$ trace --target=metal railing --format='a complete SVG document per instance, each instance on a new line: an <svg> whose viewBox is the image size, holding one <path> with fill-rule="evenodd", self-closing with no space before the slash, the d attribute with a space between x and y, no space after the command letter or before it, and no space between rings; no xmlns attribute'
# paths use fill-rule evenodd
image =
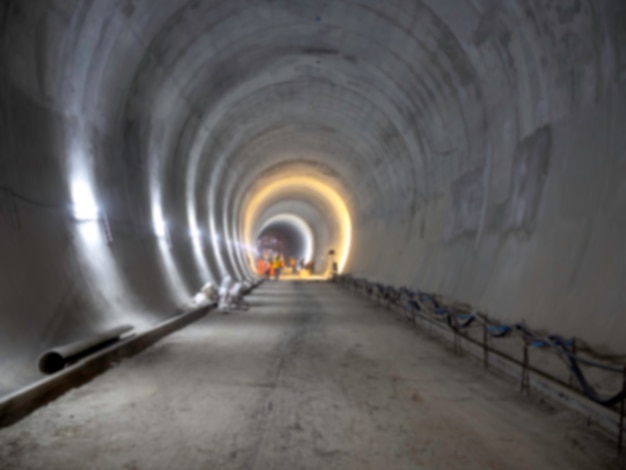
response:
<svg viewBox="0 0 626 470"><path fill-rule="evenodd" d="M446 300L442 296L402 287L396 287L346 275L334 275L333 282L366 295L379 301L384 301L401 309L415 323L417 318L438 324L450 330L454 334L453 343L456 352L460 347L460 337L479 346L483 352L483 366L489 368L489 354L496 354L501 357L521 366L520 391L528 393L530 388L530 371L574 390L601 406L615 410L619 413L617 444L618 453L622 451L624 436L624 431L626 392L626 367L598 361L582 355L577 346L576 338L567 339L557 334L539 334L523 323L503 324L490 318L484 313L474 310L470 305ZM530 366L529 351L533 348L539 348L551 351L559 357L569 369L570 378L569 383L565 383L557 378ZM621 390L611 395L601 394L593 387L581 368L582 365L609 373L622 375ZM490 346L489 339L495 338L499 339L517 337L522 339L522 358L521 362ZM483 332L481 340L477 340L463 333L470 329L479 329Z"/></svg>

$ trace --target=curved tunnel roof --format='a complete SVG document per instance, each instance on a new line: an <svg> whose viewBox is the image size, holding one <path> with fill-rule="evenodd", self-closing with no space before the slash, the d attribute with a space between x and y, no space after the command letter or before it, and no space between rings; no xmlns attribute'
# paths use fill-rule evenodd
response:
<svg viewBox="0 0 626 470"><path fill-rule="evenodd" d="M498 317L576 335L622 353L626 322L622 278L626 274L624 169L626 108L626 37L619 23L626 13L621 1L516 2L416 0L374 1L125 0L115 1L34 0L5 2L3 24L0 185L41 204L18 203L19 224L2 233L9 283L0 292L5 309L29 313L3 319L2 354L26 358L33 349L123 319L148 324L183 304L206 282L252 274L245 247L266 220L284 211L294 211L314 229L320 251L340 250L342 271L390 283L416 286L470 302ZM98 221L76 221L64 208L81 203L104 214L109 227L102 231ZM274 184L278 189L257 205L253 200ZM325 186L338 200L305 183L305 179Z"/></svg>

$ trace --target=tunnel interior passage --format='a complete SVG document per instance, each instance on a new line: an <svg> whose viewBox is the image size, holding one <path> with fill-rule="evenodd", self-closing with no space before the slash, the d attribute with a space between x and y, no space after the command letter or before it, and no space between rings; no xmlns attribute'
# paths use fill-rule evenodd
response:
<svg viewBox="0 0 626 470"><path fill-rule="evenodd" d="M272 228L285 235L290 234L293 240L299 239L302 246L299 259L313 263L319 272L330 271L332 262L337 262L339 271L343 271L349 258L352 239L352 217L344 198L329 178L312 170L299 172L299 168L290 166L275 173L271 173L262 178L253 185L244 204L243 233L246 241ZM254 256L259 253L251 253L250 262L254 263ZM330 256L329 251L334 251L334 255Z"/></svg>
<svg viewBox="0 0 626 470"><path fill-rule="evenodd" d="M258 236L267 228L286 234L285 216L294 216L310 228L314 263L327 270L332 249L339 272L441 294L469 303L504 322L526 321L530 326L579 337L605 354L624 354L626 251L626 131L626 6L622 0L521 1L459 0L257 0L123 0L117 1L6 0L0 4L0 354L3 365L0 393L36 379L36 357L45 349L127 323L142 329L186 308L203 284L253 276Z"/></svg>
<svg viewBox="0 0 626 470"><path fill-rule="evenodd" d="M0 466L27 470L45 468L84 469L87 461L95 468L186 469L329 469L368 468L466 470L507 469L515 470L542 469L559 470L622 469L611 442L581 425L578 417L562 411L544 409L527 401L509 384L423 334L414 332L385 309L327 282L265 282L248 298L251 310L233 315L210 315L168 337L140 355L75 390L8 429L3 429L0 441Z"/></svg>
<svg viewBox="0 0 626 470"><path fill-rule="evenodd" d="M273 217L265 222L261 231L257 238L257 253L261 254L265 251L280 253L287 259L292 258L296 260L302 260L307 262L313 258L314 248L314 243L313 232L307 223L302 219L296 216L288 214L282 214Z"/></svg>

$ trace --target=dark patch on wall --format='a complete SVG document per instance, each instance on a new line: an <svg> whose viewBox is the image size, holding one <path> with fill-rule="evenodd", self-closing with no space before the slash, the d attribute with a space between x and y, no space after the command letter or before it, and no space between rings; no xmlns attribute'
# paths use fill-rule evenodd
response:
<svg viewBox="0 0 626 470"><path fill-rule="evenodd" d="M568 277L568 283L567 281L568 290L574 288L578 277L582 270L588 248L591 241L593 230L593 223L591 220L587 220L583 233L582 243L581 243L576 251L573 255L574 264L571 273Z"/></svg>
<svg viewBox="0 0 626 470"><path fill-rule="evenodd" d="M3 36L7 30L9 22L9 17L11 12L12 6L12 0L6 0L0 8L0 31L2 31Z"/></svg>
<svg viewBox="0 0 626 470"><path fill-rule="evenodd" d="M36 33L35 47L36 65L38 84L41 97L45 100L46 98L46 83L45 74L49 67L47 52L49 46L48 41L48 15L44 14L41 17L38 23Z"/></svg>
<svg viewBox="0 0 626 470"><path fill-rule="evenodd" d="M570 93L570 99L573 107L578 107L584 103L585 89L589 87L590 76L587 72L588 68L596 67L596 59L593 47L593 43L581 35L570 32L566 32L562 36L559 43L557 56L559 66L562 71L560 78L562 85L569 87ZM596 69L592 77L598 77L602 74ZM596 90L596 94L600 93Z"/></svg>
<svg viewBox="0 0 626 470"><path fill-rule="evenodd" d="M619 2L611 2L608 17L611 24L611 33L613 37L612 45L614 45L615 63L615 69L616 80L620 81L626 79L626 2L623 1Z"/></svg>
<svg viewBox="0 0 626 470"><path fill-rule="evenodd" d="M481 214L484 201L484 191L483 187L485 183L484 172L483 167L469 172L456 179L451 185L450 190L450 205L444 237L448 240L459 237L473 235L478 229Z"/></svg>
<svg viewBox="0 0 626 470"><path fill-rule="evenodd" d="M302 48L301 50L302 54L309 55L338 55L339 51L335 49L323 47L308 47L306 48Z"/></svg>
<svg viewBox="0 0 626 470"><path fill-rule="evenodd" d="M123 124L123 143L125 151L124 153L124 157L128 166L140 170L144 170L144 164L140 146L140 125L136 120L127 117Z"/></svg>
<svg viewBox="0 0 626 470"><path fill-rule="evenodd" d="M558 18L561 23L568 23L572 22L581 11L582 4L580 0L559 0L556 3L556 10Z"/></svg>
<svg viewBox="0 0 626 470"><path fill-rule="evenodd" d="M132 1L133 0L120 0L117 5L125 16L128 18L131 17L135 10L135 7Z"/></svg>
<svg viewBox="0 0 626 470"><path fill-rule="evenodd" d="M66 263L63 267L65 290L61 292L56 303L51 303L49 316L43 322L40 344L41 349L46 348L78 339L82 336L86 336L86 332L91 330L88 319L85 319L85 312L90 312L89 286L87 273L83 272L78 263L73 262L74 257L68 255Z"/></svg>
<svg viewBox="0 0 626 470"><path fill-rule="evenodd" d="M484 11L472 36L472 41L476 47L480 47L491 36L496 34L500 30L499 23L500 4L498 2L491 1L486 6Z"/></svg>
<svg viewBox="0 0 626 470"><path fill-rule="evenodd" d="M2 82L2 89L0 93L0 116L4 115L3 127L0 131L0 142L3 153L0 159L0 182L12 186L14 190L25 193L31 198L53 204L61 204L68 199L66 187L63 183L66 170L57 158L59 149L64 148L64 139L60 131L63 121L62 117L22 90L11 81L5 78Z"/></svg>
<svg viewBox="0 0 626 470"><path fill-rule="evenodd" d="M387 125L380 126L379 140L383 145L390 146L394 140L399 137L397 130L391 123L387 123Z"/></svg>
<svg viewBox="0 0 626 470"><path fill-rule="evenodd" d="M508 199L503 203L489 208L487 214L487 226L489 231L530 233L534 228L534 223L541 199L548 171L552 142L551 128L547 126L538 130L517 145L513 159L511 180ZM490 184L485 175L485 168L482 167L464 174L455 180L450 186L450 203L444 236L446 241L461 237L470 237L475 235L478 231L485 201L485 184Z"/></svg>
<svg viewBox="0 0 626 470"><path fill-rule="evenodd" d="M517 145L513 162L509 195L506 202L494 208L490 217L489 228L505 232L518 231L529 233L534 229L534 223L542 196L546 178L548 173L550 156L552 147L552 134L551 127L545 126L536 131Z"/></svg>

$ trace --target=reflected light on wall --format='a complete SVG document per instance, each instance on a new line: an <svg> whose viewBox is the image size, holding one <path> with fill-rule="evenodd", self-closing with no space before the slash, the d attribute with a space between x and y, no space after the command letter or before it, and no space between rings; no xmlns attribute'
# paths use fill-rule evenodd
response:
<svg viewBox="0 0 626 470"><path fill-rule="evenodd" d="M188 216L189 224L189 235L191 239L194 254L194 258L201 277L206 282L212 282L213 280L206 261L203 250L203 233L198 226L197 221L194 215L190 213Z"/></svg>
<svg viewBox="0 0 626 470"><path fill-rule="evenodd" d="M99 208L97 204L92 190L85 178L77 178L71 183L72 208L75 219L81 221L86 221L97 220L100 214Z"/></svg>
<svg viewBox="0 0 626 470"><path fill-rule="evenodd" d="M84 154L74 149L72 164L75 168L69 182L70 195L72 200L71 208L72 214L76 222L74 226L77 234L76 245L80 253L78 260L90 280L86 285L97 290L98 299L104 299L112 312L123 312L134 315L133 323L138 326L146 324L140 305L136 300L132 291L128 290L119 273L117 265L108 245L107 234L103 227L103 214L98 206L83 160ZM117 315L113 313L107 320L113 325L118 321Z"/></svg>
<svg viewBox="0 0 626 470"><path fill-rule="evenodd" d="M72 215L76 221L81 222L78 227L78 231L83 241L92 247L104 241L100 227L97 222L99 217L100 211L95 201L95 197L86 177L81 175L75 177L71 183L70 189L72 200Z"/></svg>
<svg viewBox="0 0 626 470"><path fill-rule="evenodd" d="M171 294L182 303L188 301L192 294L185 285L172 255L172 246L168 227L163 215L161 206L157 203L153 203L152 208L153 224L156 237L157 235L159 249L163 263L164 270L169 281Z"/></svg>
<svg viewBox="0 0 626 470"><path fill-rule="evenodd" d="M218 234L215 225L214 218L210 216L209 221L210 240L213 250L214 255L220 271L220 277L222 278L228 274L222 257L222 253L221 238Z"/></svg>
<svg viewBox="0 0 626 470"><path fill-rule="evenodd" d="M236 249L238 249L248 253L256 256L257 252L257 251L256 247L247 244L240 241L233 240L229 240L228 242L227 240L228 245Z"/></svg>
<svg viewBox="0 0 626 470"><path fill-rule="evenodd" d="M166 221L161 217L163 216L156 216L153 223L154 227L155 235L160 238L168 238L168 230Z"/></svg>

